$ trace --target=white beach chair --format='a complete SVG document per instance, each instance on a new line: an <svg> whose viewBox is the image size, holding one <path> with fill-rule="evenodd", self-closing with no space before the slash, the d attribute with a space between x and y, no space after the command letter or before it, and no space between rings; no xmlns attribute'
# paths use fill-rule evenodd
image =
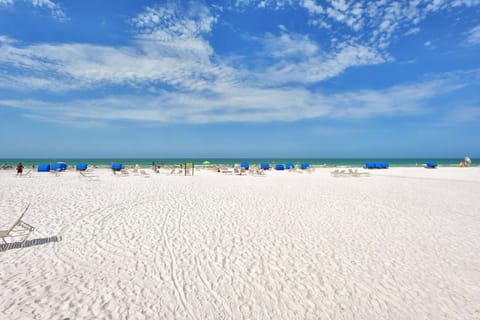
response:
<svg viewBox="0 0 480 320"><path fill-rule="evenodd" d="M99 181L99 177L90 173L85 172L81 171L79 171L80 177L88 181Z"/></svg>
<svg viewBox="0 0 480 320"><path fill-rule="evenodd" d="M344 169L340 170L339 169L335 169L331 174L335 177L342 177L346 175L347 174L345 170Z"/></svg>
<svg viewBox="0 0 480 320"><path fill-rule="evenodd" d="M21 177L31 177L32 175L32 170L28 170L28 171L20 176Z"/></svg>
<svg viewBox="0 0 480 320"><path fill-rule="evenodd" d="M18 237L22 237L21 243L22 242L23 242L27 239L29 235L34 229L35 228L22 220L25 214L29 208L30 204L27 205L27 206L20 216L16 221L9 229L5 230L0 230L0 237L6 245L8 242L4 239L9 237L12 238Z"/></svg>
<svg viewBox="0 0 480 320"><path fill-rule="evenodd" d="M249 174L250 174L254 176L265 176L265 174L264 170L258 167L252 167L251 169L250 167Z"/></svg>

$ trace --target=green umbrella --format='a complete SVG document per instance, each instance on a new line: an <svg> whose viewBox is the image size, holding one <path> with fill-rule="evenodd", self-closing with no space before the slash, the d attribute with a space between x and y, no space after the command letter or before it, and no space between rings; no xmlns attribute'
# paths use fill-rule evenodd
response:
<svg viewBox="0 0 480 320"><path fill-rule="evenodd" d="M203 161L204 166L205 165L209 165L210 163L210 162L206 160L207 161Z"/></svg>

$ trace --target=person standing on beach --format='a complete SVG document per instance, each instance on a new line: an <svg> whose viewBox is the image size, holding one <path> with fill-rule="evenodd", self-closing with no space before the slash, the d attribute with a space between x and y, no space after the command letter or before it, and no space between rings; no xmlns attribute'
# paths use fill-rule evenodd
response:
<svg viewBox="0 0 480 320"><path fill-rule="evenodd" d="M20 163L18 163L16 170L17 168L17 176L20 175L21 177L23 170L24 166L23 165L20 161Z"/></svg>

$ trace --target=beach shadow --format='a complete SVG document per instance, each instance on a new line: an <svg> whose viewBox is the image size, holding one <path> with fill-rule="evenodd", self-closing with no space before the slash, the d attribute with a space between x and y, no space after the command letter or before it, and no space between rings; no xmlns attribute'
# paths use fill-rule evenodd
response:
<svg viewBox="0 0 480 320"><path fill-rule="evenodd" d="M14 249L23 248L41 245L46 244L53 242L58 242L62 240L61 237L56 236L52 236L52 237L34 239L21 242L15 242L3 244L0 244L0 252L1 252Z"/></svg>

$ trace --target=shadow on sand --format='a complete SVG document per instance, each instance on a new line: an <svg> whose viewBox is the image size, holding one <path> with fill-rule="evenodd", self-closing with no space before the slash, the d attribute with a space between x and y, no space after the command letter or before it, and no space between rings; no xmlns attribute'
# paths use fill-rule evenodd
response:
<svg viewBox="0 0 480 320"><path fill-rule="evenodd" d="M62 240L61 237L55 236L51 237L28 240L21 242L15 242L3 244L0 244L0 252L1 252L14 249L23 248L41 245L53 242L58 242Z"/></svg>

